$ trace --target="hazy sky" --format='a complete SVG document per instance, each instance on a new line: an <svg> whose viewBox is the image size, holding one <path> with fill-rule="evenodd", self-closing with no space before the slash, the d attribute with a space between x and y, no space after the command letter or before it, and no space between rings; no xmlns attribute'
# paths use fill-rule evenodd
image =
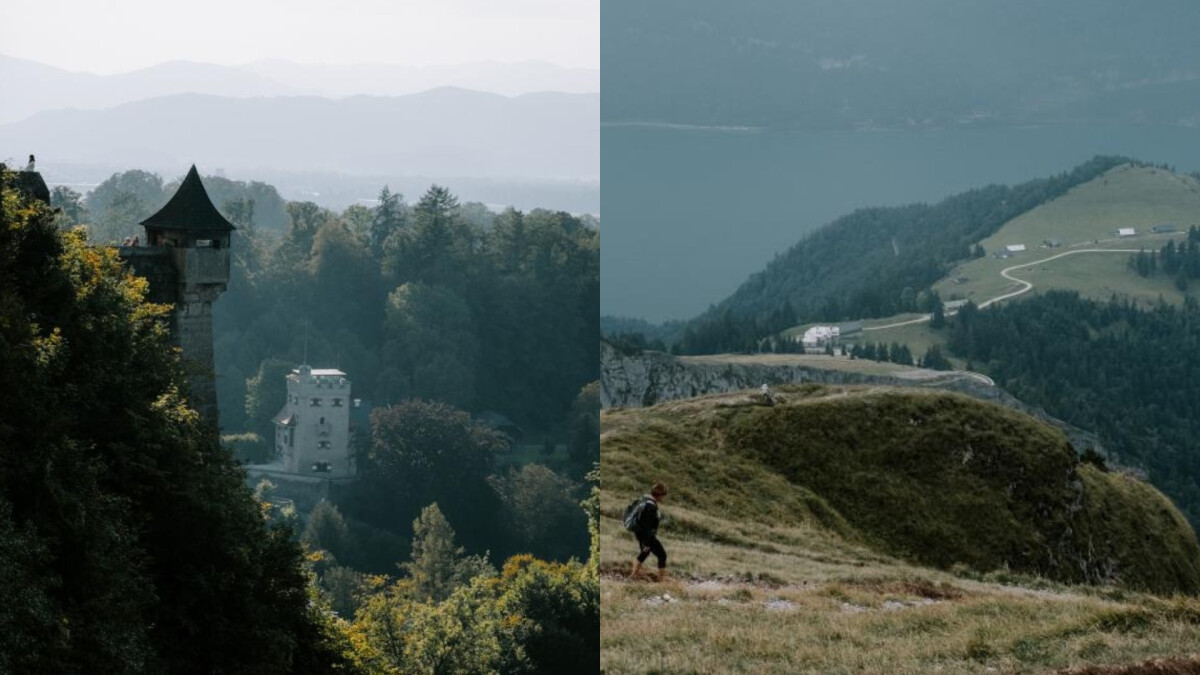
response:
<svg viewBox="0 0 1200 675"><path fill-rule="evenodd" d="M599 68L599 0L206 0L202 2L175 2L160 0L39 0L35 2L0 1L0 53L79 71L106 73L125 71L175 59L230 64L273 58L312 63L396 63L418 65L539 59L570 67Z"/></svg>

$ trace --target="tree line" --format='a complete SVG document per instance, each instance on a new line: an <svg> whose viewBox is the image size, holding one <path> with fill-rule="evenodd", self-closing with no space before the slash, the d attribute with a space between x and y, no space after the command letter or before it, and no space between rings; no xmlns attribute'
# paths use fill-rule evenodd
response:
<svg viewBox="0 0 1200 675"><path fill-rule="evenodd" d="M310 359L339 365L351 375L356 396L385 403L414 395L447 401L469 410L496 410L525 425L561 432L573 398L583 385L599 377L593 352L580 346L598 335L599 237L594 221L562 212L506 210L495 214L477 202L462 204L450 190L435 185L413 205L384 187L373 209L358 204L336 213L310 202L284 202L272 186L208 176L203 179L214 203L235 226L231 283L214 308L215 347L222 423L226 433L270 431L266 422L278 410L256 402L255 377L278 374L280 361L295 365L304 357L306 336ZM141 230L136 224L164 203L176 188L150 173L136 170L115 174L83 198L67 188L55 188L53 200L62 225L88 224L91 241L114 244Z"/></svg>
<svg viewBox="0 0 1200 675"><path fill-rule="evenodd" d="M1172 239L1158 250L1147 253L1144 249L1130 256L1128 267L1144 278L1162 275L1172 278L1177 289L1186 294L1192 280L1200 279L1200 226L1193 225L1189 229L1185 240L1178 244Z"/></svg>

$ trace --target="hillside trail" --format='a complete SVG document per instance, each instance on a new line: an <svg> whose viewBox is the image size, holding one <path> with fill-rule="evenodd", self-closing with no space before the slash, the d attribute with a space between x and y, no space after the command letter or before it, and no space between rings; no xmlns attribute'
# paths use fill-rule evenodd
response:
<svg viewBox="0 0 1200 675"><path fill-rule="evenodd" d="M1025 286L1021 289L998 296L981 303L978 307L982 309L992 304L1021 295L1031 290L1034 285L1030 282L1016 277L1009 274L1014 270L1025 268L1052 261L1061 258L1081 253L1137 253L1143 249L1110 249L1088 248L1068 251L1040 260L1011 266L1001 270L1000 274L1005 278Z"/></svg>
<svg viewBox="0 0 1200 675"><path fill-rule="evenodd" d="M767 609L798 608L805 594L819 591L839 582L831 580L792 583L743 578L735 576L704 576L692 574L671 575L666 581L660 582L646 576L633 580L627 573L610 569L601 572L600 578L609 582L640 588L651 593L642 599L652 607L666 604L713 601L717 595L741 591L756 591L767 599L763 604ZM1081 597L1081 593L1067 589L1053 589L957 578L950 583L954 593L912 594L919 597L905 601L886 601L875 607L843 603L841 608L843 612L886 611L924 606L971 597L998 595L1060 601L1076 601Z"/></svg>
<svg viewBox="0 0 1200 675"><path fill-rule="evenodd" d="M1049 262L1072 255L1083 253L1137 253L1143 249L1122 249L1089 248L1066 251L1047 258L1011 266L1000 271L1000 275L1008 280L1024 285L1020 289L994 297L979 304L978 308L982 309L995 303L1021 295L1030 291L1034 286L1032 282L1010 275L1015 270L1030 267ZM913 319L878 326L862 327L863 332L883 330L928 322L932 320L932 314L926 314ZM947 311L945 316L952 316L956 314L957 310Z"/></svg>

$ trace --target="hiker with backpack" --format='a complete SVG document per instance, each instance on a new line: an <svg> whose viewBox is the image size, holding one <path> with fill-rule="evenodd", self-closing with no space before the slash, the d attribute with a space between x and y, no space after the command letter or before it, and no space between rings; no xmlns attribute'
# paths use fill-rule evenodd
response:
<svg viewBox="0 0 1200 675"><path fill-rule="evenodd" d="M635 579L639 577L642 564L652 552L656 556L658 571L657 581L663 581L666 577L666 567L667 553L656 536L660 520L659 504L667 493L667 487L659 481L653 485L650 494L638 498L626 508L624 516L624 527L636 536L640 550L633 567L631 578Z"/></svg>

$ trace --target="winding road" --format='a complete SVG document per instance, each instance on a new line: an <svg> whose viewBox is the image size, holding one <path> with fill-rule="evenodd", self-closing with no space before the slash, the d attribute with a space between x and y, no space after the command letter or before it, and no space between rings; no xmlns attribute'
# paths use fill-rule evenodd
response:
<svg viewBox="0 0 1200 675"><path fill-rule="evenodd" d="M1021 284L1022 288L992 298L978 305L981 309L1004 300L1019 296L1033 289L1033 283L1010 275L1012 271L1045 263L1068 256L1083 253L1137 253L1144 249L1123 249L1089 248L1066 251L1047 258L1011 266L1001 270L1000 275L1008 280ZM863 331L875 331L928 322L933 317L930 313L917 318L879 326L863 327ZM946 316L952 316L956 311L946 312Z"/></svg>
<svg viewBox="0 0 1200 675"><path fill-rule="evenodd" d="M978 308L983 308L1000 301L1024 294L1033 288L1033 283L1009 275L1011 271L1044 263L1068 256L1081 253L1137 253L1143 249L1112 249L1091 248L1067 251L1041 260L1011 266L1002 270L1000 274L1005 278L1025 286L1021 289L992 298L980 304Z"/></svg>

